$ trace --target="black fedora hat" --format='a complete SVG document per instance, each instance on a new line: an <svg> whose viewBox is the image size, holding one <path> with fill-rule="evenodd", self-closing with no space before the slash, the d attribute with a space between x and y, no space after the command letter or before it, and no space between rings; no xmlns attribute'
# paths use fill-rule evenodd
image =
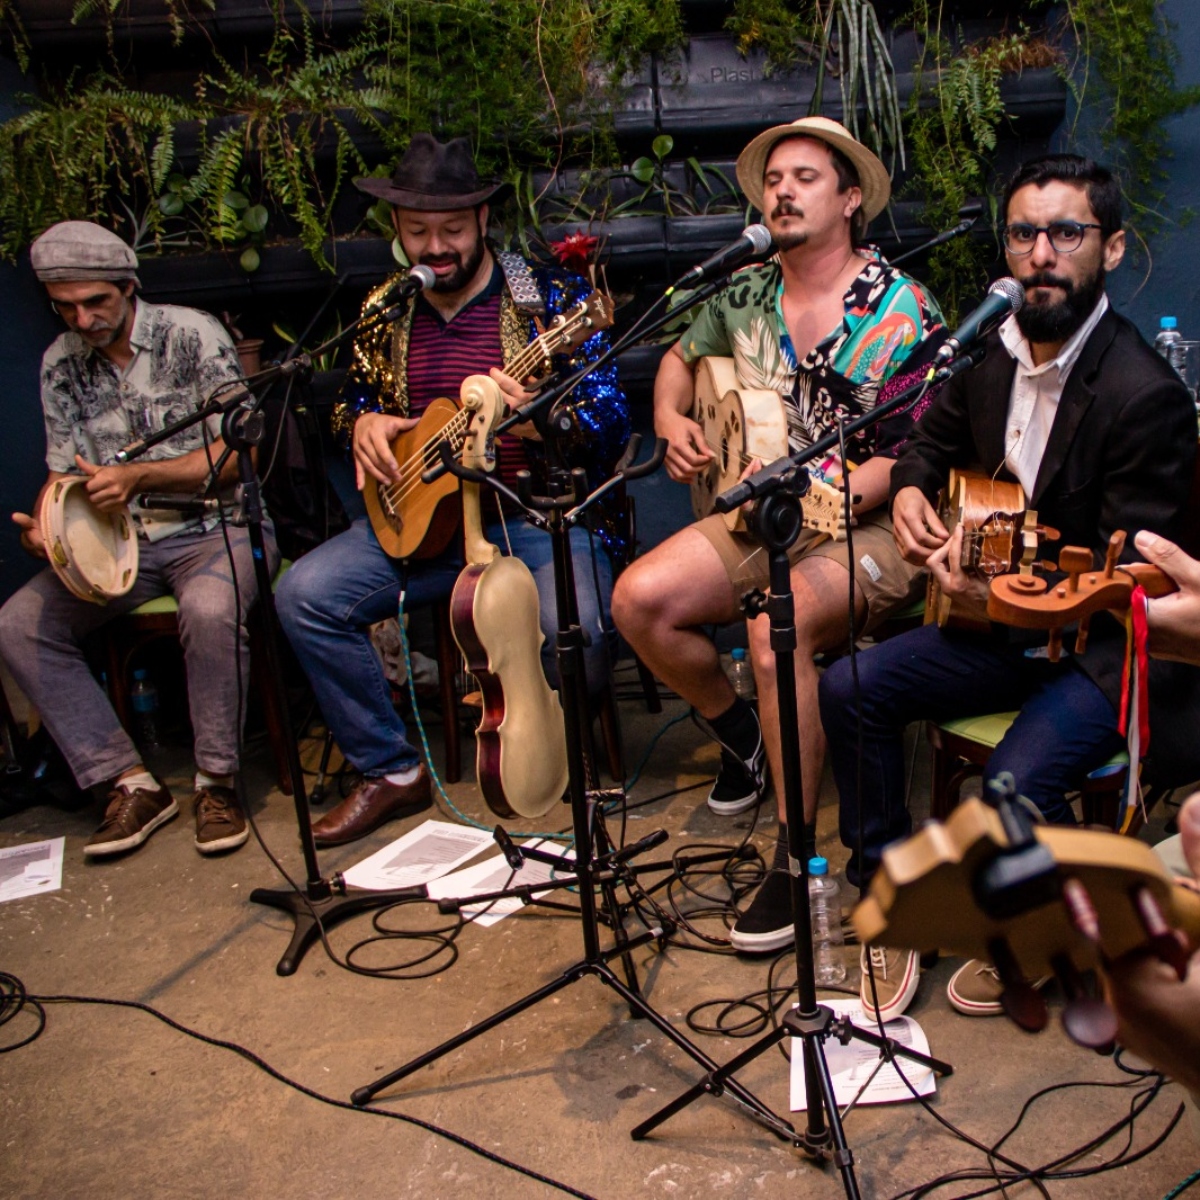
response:
<svg viewBox="0 0 1200 1200"><path fill-rule="evenodd" d="M510 191L512 185L494 180L481 180L478 175L468 139L456 138L443 145L427 132L414 135L390 179L359 177L354 180L355 187L367 194L381 198L400 207L429 212L444 212L473 207Z"/></svg>

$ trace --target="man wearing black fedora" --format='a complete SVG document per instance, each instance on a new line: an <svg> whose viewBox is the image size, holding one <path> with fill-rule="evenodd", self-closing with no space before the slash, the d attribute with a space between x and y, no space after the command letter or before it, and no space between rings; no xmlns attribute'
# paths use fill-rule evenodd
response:
<svg viewBox="0 0 1200 1200"><path fill-rule="evenodd" d="M395 482L398 470L389 445L438 396L456 398L467 375L491 373L511 407L531 397L522 384L504 369L537 334L537 324L574 309L592 288L585 280L566 271L531 265L519 255L497 251L486 238L490 205L502 198L510 185L480 178L465 137L444 144L423 132L416 135L390 178L357 178L360 190L391 203L394 228L408 261L432 269L434 281L396 322L370 329L355 342L352 367L333 417L334 431L352 450L359 488ZM314 825L318 845L337 845L362 837L387 821L430 806L431 779L391 702L389 687L367 631L371 624L396 614L400 595L409 609L449 596L463 563L460 537L438 556L408 563L388 557L365 518L298 561L281 582L277 599L280 619L307 672L330 730L362 780L349 797ZM627 407L611 363L591 374L573 395L571 431L556 446L571 467L583 467L597 484L616 461L631 431ZM612 586L611 554L622 549L615 524L601 520L595 532L596 553L587 529L572 531L582 625L590 636L585 665L591 687L600 686L609 668L603 620ZM500 512L492 494L483 499L489 539L527 563L538 586L544 662L552 679L555 611L550 539L513 514ZM511 485L517 471L528 467L537 476L546 464L542 433L532 421L499 437L499 475ZM596 359L608 345L605 333L595 333L570 355L554 357L554 370L569 371ZM404 269L367 295L371 306L408 275Z"/></svg>

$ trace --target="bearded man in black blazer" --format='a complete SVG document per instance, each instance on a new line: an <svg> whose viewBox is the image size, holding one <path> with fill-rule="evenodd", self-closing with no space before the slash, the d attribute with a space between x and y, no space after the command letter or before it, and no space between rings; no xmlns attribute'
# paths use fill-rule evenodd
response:
<svg viewBox="0 0 1200 1200"><path fill-rule="evenodd" d="M960 568L962 529L945 529L933 506L953 467L973 468L1000 480L1019 480L1040 521L1061 532L1059 544L1090 547L1099 565L1114 530L1130 532L1122 559L1138 558L1131 535L1142 528L1175 539L1183 530L1196 455L1198 418L1191 397L1173 370L1108 303L1103 282L1124 254L1119 187L1107 169L1076 155L1054 155L1023 165L1006 191L1004 239L1009 270L1026 289L1026 304L989 338L984 364L950 382L925 411L891 476L893 535L907 560L925 563L943 591L986 620L987 581ZM851 855L847 878L865 889L886 845L912 829L905 802L904 728L912 722L1021 710L984 769L987 780L1006 770L1049 822L1075 823L1065 796L1123 746L1118 720L1125 646L1124 627L1108 613L1094 617L1085 653L1075 655L1069 634L1061 663L1048 662L1044 635L995 627L985 634L928 625L888 641L859 657L857 690L845 658L828 670L820 686L820 707L841 804L839 832ZM915 954L863 948L863 1006L887 1019L902 1012L915 992L919 970ZM969 963L950 980L951 1005L970 1016L999 1013L1000 983L986 963ZM1190 693L1195 669L1162 663L1151 671L1152 696ZM860 769L863 845L858 847Z"/></svg>

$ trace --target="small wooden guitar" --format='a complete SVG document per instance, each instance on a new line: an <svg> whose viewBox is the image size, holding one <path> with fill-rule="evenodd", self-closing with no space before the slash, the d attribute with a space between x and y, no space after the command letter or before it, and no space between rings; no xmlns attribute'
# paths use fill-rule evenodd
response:
<svg viewBox="0 0 1200 1200"><path fill-rule="evenodd" d="M423 472L439 463L438 445L447 439L457 453L472 417L453 400L439 397L424 410L417 425L394 439L391 446L401 477L384 485L369 477L364 488L364 500L370 522L384 552L395 558L423 559L436 556L446 548L459 525L459 480L447 472L428 485L420 479ZM581 344L597 331L610 327L613 321L613 302L600 292L592 292L571 313L557 317L505 367L505 372L521 382L532 377L545 379L551 368L551 356Z"/></svg>
<svg viewBox="0 0 1200 1200"><path fill-rule="evenodd" d="M1111 833L1057 826L1022 826L1013 814L970 799L957 807L945 824L931 823L914 836L885 850L881 867L851 918L860 941L898 949L945 952L993 963L1005 987L1002 1003L1011 1019L1031 1032L1043 1028L1048 1016L1043 998L1027 981L1055 975L1069 998L1062 1018L1069 1037L1095 1048L1110 1043L1116 1031L1115 1019L1104 1003L1086 994L1079 974L1141 947L1155 951L1184 978L1189 957L1172 930L1181 929L1193 938L1200 936L1200 894L1174 881L1151 848L1138 840Z"/></svg>
<svg viewBox="0 0 1200 1200"><path fill-rule="evenodd" d="M788 454L787 420L783 402L778 391L744 388L738 382L733 358L703 357L697 365L693 419L703 428L705 442L716 458L691 481L692 511L698 520L712 513L717 495L738 483L746 466L755 459L766 465ZM801 503L803 525L838 541L845 540L844 496L837 488L815 477ZM737 509L723 516L730 531L745 531L744 513Z"/></svg>
<svg viewBox="0 0 1200 1200"><path fill-rule="evenodd" d="M988 599L988 615L992 620L1018 628L1045 629L1050 631L1048 654L1050 661L1058 661L1061 655L1062 633L1065 627L1079 621L1075 644L1076 653L1083 653L1086 648L1090 618L1093 613L1104 610L1122 612L1129 608L1132 589L1139 583L1151 598L1167 595L1177 590L1175 582L1161 570L1147 563L1117 564L1127 537L1125 531L1116 531L1109 540L1104 568L1095 570L1092 552L1086 548L1065 546L1060 554L1059 569L1067 573L1067 578L1051 587L1047 579L1023 568L1019 573L1000 575L991 581Z"/></svg>
<svg viewBox="0 0 1200 1200"><path fill-rule="evenodd" d="M1013 569L1016 555L1021 546L1020 534L1027 519L1025 495L1020 483L999 481L977 472L951 470L949 482L940 499L938 512L944 526L951 532L961 523L964 530L961 565L964 570L989 578ZM989 624L958 605L953 598L945 595L931 573L927 586L925 624L986 631ZM1029 524L1037 525L1035 512Z"/></svg>
<svg viewBox="0 0 1200 1200"><path fill-rule="evenodd" d="M450 606L452 633L481 689L482 712L477 732L477 779L490 810L502 817L540 818L562 799L568 780L564 717L557 694L548 685L542 667L538 593L531 572L519 558L503 555L483 534L478 483L463 481L462 492L466 564L453 589ZM463 411L471 415L462 448L462 465L487 472L495 468L494 429L506 410L498 387L489 376L471 376L462 384Z"/></svg>

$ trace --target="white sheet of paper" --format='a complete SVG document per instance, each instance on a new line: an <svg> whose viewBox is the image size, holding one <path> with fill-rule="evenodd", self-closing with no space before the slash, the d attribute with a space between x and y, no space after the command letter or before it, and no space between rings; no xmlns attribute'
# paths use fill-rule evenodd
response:
<svg viewBox="0 0 1200 1200"><path fill-rule="evenodd" d="M387 890L424 884L456 869L493 842L489 831L430 819L344 872L345 883L355 887L372 890Z"/></svg>
<svg viewBox="0 0 1200 1200"><path fill-rule="evenodd" d="M0 901L17 899L61 889L65 839L60 837L52 839L0 849Z"/></svg>
<svg viewBox="0 0 1200 1200"><path fill-rule="evenodd" d="M831 1037L824 1042L826 1060L833 1083L836 1103L841 1107L854 1100L880 1061L878 1051L864 1042L853 1040L845 1046ZM861 1104L870 1104L912 1101L912 1093L891 1064L883 1064L857 1101ZM884 1024L885 1034L907 1048L923 1054L929 1054L928 1040L918 1023L910 1017L902 1016ZM791 1111L806 1111L807 1103L801 1038L791 1038ZM820 1003L840 1015L848 1015L853 1023L869 1032L878 1033L878 1023L865 1015L858 998L821 999ZM929 1068L901 1059L900 1064L905 1076L921 1096L936 1092L936 1075Z"/></svg>
<svg viewBox="0 0 1200 1200"><path fill-rule="evenodd" d="M497 855L443 877L430 884L428 891L432 899L454 898L462 899L515 886L536 884L549 881L554 870L549 864L527 860L515 875L504 856ZM486 927L526 907L518 897L462 908L464 916L472 917L475 924ZM539 848L563 858L563 868L560 874L569 871L574 853L549 841L534 839L520 844L529 848Z"/></svg>

